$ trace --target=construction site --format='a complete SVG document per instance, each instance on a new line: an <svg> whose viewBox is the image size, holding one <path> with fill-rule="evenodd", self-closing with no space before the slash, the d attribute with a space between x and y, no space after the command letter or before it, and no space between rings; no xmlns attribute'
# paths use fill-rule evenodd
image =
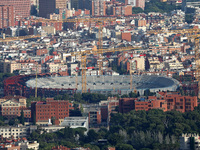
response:
<svg viewBox="0 0 200 150"><path fill-rule="evenodd" d="M103 76L87 76L87 91L92 93L111 94L120 94L118 95L128 94L134 90L130 88L130 75L123 75L105 76L101 75ZM174 79L162 76L151 75L132 75L132 84L135 89L141 94L139 95L143 95L145 90L149 89L151 92L162 91L175 91L179 85L178 81ZM76 89L76 84L78 84L76 92L81 92L82 90L81 80L81 76L75 77L77 76L64 76L62 77L46 77L38 78L37 81L37 88L42 89L50 89L48 88L57 89ZM36 79L32 79L27 81L26 83L27 87L34 89L36 84ZM75 79L77 78L78 80Z"/></svg>

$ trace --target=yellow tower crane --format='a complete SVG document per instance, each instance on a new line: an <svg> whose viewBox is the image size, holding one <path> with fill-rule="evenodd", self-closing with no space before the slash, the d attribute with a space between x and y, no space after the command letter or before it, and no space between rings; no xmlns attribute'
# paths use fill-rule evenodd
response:
<svg viewBox="0 0 200 150"><path fill-rule="evenodd" d="M5 39L3 38L0 39L0 42L8 42L20 40L29 39L35 38L39 38L42 36L40 35L26 35L28 36L24 36L12 37L5 37Z"/></svg>
<svg viewBox="0 0 200 150"><path fill-rule="evenodd" d="M101 54L110 52L114 52L112 53L119 51L128 51L132 50L141 49L141 47L133 47L129 46L131 47L125 47L117 48L113 49L115 48L105 49L99 49L96 51L94 51L90 50L82 52L72 52L71 55L74 56L78 55L81 56L81 61L82 77L82 93L86 93L87 91L87 87L86 72L86 61L87 55L92 54Z"/></svg>
<svg viewBox="0 0 200 150"><path fill-rule="evenodd" d="M132 65L132 61L130 61L130 71L129 69L130 73L130 90L132 91L133 89L134 93L137 93L136 85L134 83L134 87L133 84L133 75L132 77L133 73L133 72L132 68L133 69Z"/></svg>
<svg viewBox="0 0 200 150"><path fill-rule="evenodd" d="M96 26L97 24L99 28L98 45L98 51L102 50L101 51L105 50L103 48L103 26L105 22L108 23L106 22L116 21L116 19L115 18L111 18L107 17L106 18L100 17L98 18L84 18L68 19L64 19L63 22L74 22L78 23L82 22L85 23L89 23L91 24L92 22L96 24ZM99 70L99 75L102 75L103 73L102 66L103 68L103 61L102 56L101 54L103 54L102 52L100 55L99 53L99 56L98 62Z"/></svg>

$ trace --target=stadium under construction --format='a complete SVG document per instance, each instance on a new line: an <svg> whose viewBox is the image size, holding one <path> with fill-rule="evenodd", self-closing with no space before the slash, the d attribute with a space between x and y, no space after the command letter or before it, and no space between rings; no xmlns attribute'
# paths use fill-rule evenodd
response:
<svg viewBox="0 0 200 150"><path fill-rule="evenodd" d="M108 76L87 76L87 90L92 93L111 94L119 94L121 95L130 93L134 89L130 89L130 75L116 75L110 76L106 75ZM148 89L152 92L161 91L175 91L179 85L179 82L176 80L168 77L152 75L133 75L132 80L132 84L135 89L141 94L143 94L146 89ZM81 92L82 85L81 84L81 76L75 77L77 76L55 76L53 77L42 77L37 79L37 88L40 89L73 89L77 92ZM34 89L36 85L36 81L34 77L33 79L26 81L26 86L32 89Z"/></svg>
<svg viewBox="0 0 200 150"><path fill-rule="evenodd" d="M73 94L77 92L81 92L82 84L81 80L82 80L81 76L60 76L54 75L54 76L47 74L38 75L38 76L36 85L36 80L35 75L23 75L15 76L8 78L4 81L4 95L16 95L27 96L27 97L35 95L35 88L37 84L38 97L39 96L52 97L58 94L68 93L69 94ZM130 75L114 75L112 76L87 76L87 91L92 93L111 94L119 94L121 95L130 93L134 89L130 89ZM132 84L135 89L142 95L147 88L152 92L169 90L170 91L175 91L179 85L179 83L177 80L167 77L163 76L151 75L132 75Z"/></svg>

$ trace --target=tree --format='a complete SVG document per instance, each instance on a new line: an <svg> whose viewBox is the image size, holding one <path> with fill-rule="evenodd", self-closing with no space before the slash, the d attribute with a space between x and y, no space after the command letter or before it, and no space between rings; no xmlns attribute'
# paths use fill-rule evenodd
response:
<svg viewBox="0 0 200 150"><path fill-rule="evenodd" d="M147 96L145 97L149 96L150 92L149 88L148 90L147 88L144 92L144 96Z"/></svg>
<svg viewBox="0 0 200 150"><path fill-rule="evenodd" d="M118 144L123 143L123 139L124 140L122 136L120 134L116 133L112 134L110 134L107 139L108 139L108 141L110 144L114 146Z"/></svg>
<svg viewBox="0 0 200 150"><path fill-rule="evenodd" d="M191 14L186 14L185 17L185 21L189 24L193 22L193 15Z"/></svg>
<svg viewBox="0 0 200 150"><path fill-rule="evenodd" d="M56 118L52 116L51 119L52 126L53 125L55 125L55 122Z"/></svg>
<svg viewBox="0 0 200 150"><path fill-rule="evenodd" d="M129 94L129 97L133 98L137 98L137 93L135 93L131 91Z"/></svg>
<svg viewBox="0 0 200 150"><path fill-rule="evenodd" d="M19 121L17 118L13 118L9 120L8 124L12 126L12 125L16 125L20 122Z"/></svg>
<svg viewBox="0 0 200 150"><path fill-rule="evenodd" d="M133 7L132 10L132 14L134 14L143 13L144 11L142 8L138 7Z"/></svg>
<svg viewBox="0 0 200 150"><path fill-rule="evenodd" d="M20 122L23 126L24 124L25 121L24 120L24 115L23 108L21 111Z"/></svg>
<svg viewBox="0 0 200 150"><path fill-rule="evenodd" d="M34 112L33 115L33 125L36 125L36 116Z"/></svg>
<svg viewBox="0 0 200 150"><path fill-rule="evenodd" d="M93 130L89 130L87 136L88 134L87 139L88 142L96 141L98 138L98 133L97 133L92 129Z"/></svg>
<svg viewBox="0 0 200 150"><path fill-rule="evenodd" d="M116 146L116 150L135 150L132 145L128 144L119 144Z"/></svg>
<svg viewBox="0 0 200 150"><path fill-rule="evenodd" d="M160 2L160 0L151 0L151 1L146 3L145 5L145 9L144 11L145 13L154 12L158 12L162 13L166 12L169 13L177 8L175 7L177 6L168 4L165 2Z"/></svg>

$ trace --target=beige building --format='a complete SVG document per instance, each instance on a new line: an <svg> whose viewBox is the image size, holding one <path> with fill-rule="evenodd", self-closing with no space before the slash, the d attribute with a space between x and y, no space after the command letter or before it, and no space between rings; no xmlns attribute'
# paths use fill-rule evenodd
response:
<svg viewBox="0 0 200 150"><path fill-rule="evenodd" d="M34 150L39 150L39 143L37 143L37 141L32 142L34 143L30 143L27 141L26 142L20 143L19 142L20 148L20 150L25 150L29 149Z"/></svg>
<svg viewBox="0 0 200 150"><path fill-rule="evenodd" d="M6 59L0 63L0 71L4 73L12 73L17 70L22 71L30 71L30 73L32 72L36 72L36 69L38 73L41 73L41 65L36 62L33 60L21 60L17 61L11 60L6 60Z"/></svg>
<svg viewBox="0 0 200 150"><path fill-rule="evenodd" d="M192 150L189 148L191 148L191 144L194 144L192 147L194 146L194 149L200 149L200 136L197 134L181 134L183 135L179 137L180 146L180 150Z"/></svg>
<svg viewBox="0 0 200 150"><path fill-rule="evenodd" d="M25 107L26 107L26 97L18 96L7 96L0 98L0 103L2 103L10 99L12 99L20 103L20 106Z"/></svg>
<svg viewBox="0 0 200 150"><path fill-rule="evenodd" d="M27 136L27 131L26 127L14 127L8 126L10 127L0 127L0 135L1 135L5 138L9 138L14 137L15 139L25 137Z"/></svg>
<svg viewBox="0 0 200 150"><path fill-rule="evenodd" d="M67 4L67 0L56 0L56 8L66 8Z"/></svg>
<svg viewBox="0 0 200 150"><path fill-rule="evenodd" d="M47 64L48 72L53 73L63 72L67 71L67 65L66 65L63 63L52 63L54 62L50 63Z"/></svg>
<svg viewBox="0 0 200 150"><path fill-rule="evenodd" d="M149 58L148 58L150 69L157 69L155 70L159 69L163 69L164 65L164 64L160 62L158 57L151 57Z"/></svg>
<svg viewBox="0 0 200 150"><path fill-rule="evenodd" d="M168 63L170 71L171 70L177 70L184 69L184 67L181 61L180 63L178 60L174 60L176 61L170 62Z"/></svg>
<svg viewBox="0 0 200 150"><path fill-rule="evenodd" d="M21 68L21 64L17 63L18 62L11 60L13 61L8 60L4 60L3 65L3 72L6 73L13 73L14 70L20 70Z"/></svg>
<svg viewBox="0 0 200 150"><path fill-rule="evenodd" d="M131 69L133 72L137 70L145 70L145 58L143 57L135 57L137 58L133 58L130 62Z"/></svg>

